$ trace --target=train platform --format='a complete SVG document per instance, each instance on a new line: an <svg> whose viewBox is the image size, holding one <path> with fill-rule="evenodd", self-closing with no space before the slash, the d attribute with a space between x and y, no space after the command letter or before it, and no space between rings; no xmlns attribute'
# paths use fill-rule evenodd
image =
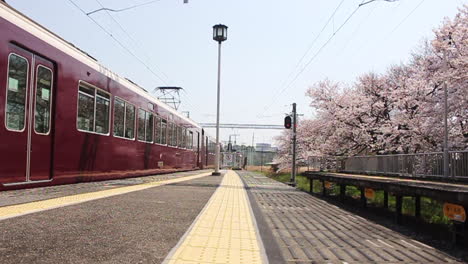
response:
<svg viewBox="0 0 468 264"><path fill-rule="evenodd" d="M463 263L462 261L417 239L341 208L309 194L275 181L257 173L241 171L224 171L222 176L211 176L211 171L196 171L102 182L84 183L25 190L0 192L0 263L341 263Z"/></svg>

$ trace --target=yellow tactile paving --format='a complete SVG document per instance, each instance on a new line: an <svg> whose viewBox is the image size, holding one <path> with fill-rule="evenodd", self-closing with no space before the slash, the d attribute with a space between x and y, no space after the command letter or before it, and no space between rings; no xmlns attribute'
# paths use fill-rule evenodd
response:
<svg viewBox="0 0 468 264"><path fill-rule="evenodd" d="M196 175L163 181L152 182L136 185L112 189L88 193L74 195L34 202L10 206L0 207L0 220L2 220L36 212L47 210L70 205L81 203L89 201L108 197L128 193L142 190L158 186L190 180L211 175L211 173L204 173Z"/></svg>
<svg viewBox="0 0 468 264"><path fill-rule="evenodd" d="M262 243L258 238L257 231L244 186L239 176L234 171L228 171L224 177L222 182L192 226L179 243L171 252L164 263L176 264L183 263L247 263L252 264L266 262L260 249Z"/></svg>

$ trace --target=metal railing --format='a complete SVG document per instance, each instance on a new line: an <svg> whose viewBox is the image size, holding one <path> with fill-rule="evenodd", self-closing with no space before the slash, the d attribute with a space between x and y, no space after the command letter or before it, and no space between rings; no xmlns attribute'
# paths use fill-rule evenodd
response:
<svg viewBox="0 0 468 264"><path fill-rule="evenodd" d="M443 152L435 152L431 153L405 154L365 156L343 157L309 157L308 162L310 168L314 169L336 171L354 173L375 174L415 177L444 177L444 171ZM449 154L449 167L450 177L459 177L468 178L468 151L451 151Z"/></svg>

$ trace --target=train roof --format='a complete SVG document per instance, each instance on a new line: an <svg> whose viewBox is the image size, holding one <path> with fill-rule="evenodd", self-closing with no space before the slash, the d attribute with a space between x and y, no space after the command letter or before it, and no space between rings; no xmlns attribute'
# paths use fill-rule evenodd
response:
<svg viewBox="0 0 468 264"><path fill-rule="evenodd" d="M167 111L196 127L201 128L201 126L191 119L186 117L176 110L153 96L144 89L126 78L120 76L101 64L94 58L87 53L77 47L49 30L12 7L6 3L0 0L0 16L28 32L38 38L55 47L70 56L119 83L134 92L163 108Z"/></svg>

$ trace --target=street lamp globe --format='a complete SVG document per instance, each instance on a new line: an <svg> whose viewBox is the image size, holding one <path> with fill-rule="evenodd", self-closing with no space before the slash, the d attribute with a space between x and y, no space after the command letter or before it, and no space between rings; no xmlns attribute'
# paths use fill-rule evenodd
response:
<svg viewBox="0 0 468 264"><path fill-rule="evenodd" d="M219 42L220 43L226 40L227 38L227 31L228 27L224 25L220 24L218 24L213 26L213 38L214 40Z"/></svg>

